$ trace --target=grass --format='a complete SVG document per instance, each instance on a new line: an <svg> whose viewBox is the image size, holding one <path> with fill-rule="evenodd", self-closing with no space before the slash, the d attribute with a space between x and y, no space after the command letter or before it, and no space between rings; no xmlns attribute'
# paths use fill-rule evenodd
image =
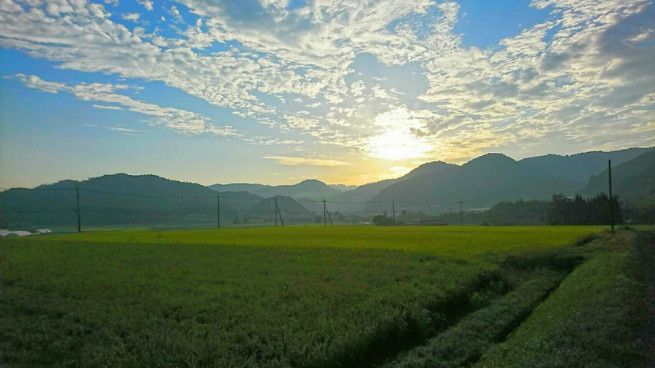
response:
<svg viewBox="0 0 655 368"><path fill-rule="evenodd" d="M238 246L65 242L23 239L2 244L0 258L2 273L2 362L32 366L52 366L69 364L136 366L279 366L320 365L335 361L358 361L387 336L420 333L420 321L430 313L428 307L465 293L496 267L484 262L464 262L395 251Z"/></svg>
<svg viewBox="0 0 655 368"><path fill-rule="evenodd" d="M564 246L589 233L603 230L607 227L596 226L478 227L467 226L461 227L369 227L343 226L326 228L318 226L296 226L298 227L242 229L167 231L132 230L91 233L55 235L36 239L78 242L172 244L213 244L259 246L292 248L332 248L361 250L368 249L398 250L437 255L441 257L464 258L486 254L504 254L514 252L535 251Z"/></svg>
<svg viewBox="0 0 655 368"><path fill-rule="evenodd" d="M641 299L640 292L642 287L638 280L630 276L633 272L629 269L632 250L623 247L623 251L599 254L573 272L547 300L511 335L507 341L494 347L486 352L475 367L632 367L645 366L646 355L639 348L635 339L635 332L639 329L637 323L637 301ZM625 239L633 234L618 234Z"/></svg>
<svg viewBox="0 0 655 368"><path fill-rule="evenodd" d="M557 255L572 252L605 252L605 248L591 244L572 248L564 246L600 227L407 227L387 228L365 227L289 227L285 228L181 231L146 231L138 230L47 236L0 241L0 308L0 365L49 366L149 366L302 367L367 366L391 359L398 351L451 336L450 341L484 341L468 348L472 355L479 355L532 307L571 263ZM469 332L482 329L483 321L496 321L494 329L474 340ZM545 252L550 255L536 259L524 259ZM513 273L528 275L516 282Z"/></svg>
<svg viewBox="0 0 655 368"><path fill-rule="evenodd" d="M454 368L466 366L478 360L484 351L491 346L504 338L506 334L516 327L548 294L565 277L566 273L545 269L540 269L530 273L530 278L502 297L494 301L488 306L472 313L455 326L429 340L423 345L397 357L395 361L388 363L386 367L411 368L415 367Z"/></svg>

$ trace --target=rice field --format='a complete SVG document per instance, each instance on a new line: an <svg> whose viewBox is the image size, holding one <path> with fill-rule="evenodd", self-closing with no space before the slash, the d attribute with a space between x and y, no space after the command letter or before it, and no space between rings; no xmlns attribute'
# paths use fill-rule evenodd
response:
<svg viewBox="0 0 655 368"><path fill-rule="evenodd" d="M438 335L469 313L491 305L504 294L546 272L548 280L534 285L555 285L571 270L511 270L501 261L509 257L560 257L576 239L603 228L595 227L323 227L160 231L139 230L59 235L0 241L1 302L0 364L33 366L144 366L295 367L373 366L392 361L395 354ZM533 305L541 289L526 287L528 297L514 297L524 305Z"/></svg>

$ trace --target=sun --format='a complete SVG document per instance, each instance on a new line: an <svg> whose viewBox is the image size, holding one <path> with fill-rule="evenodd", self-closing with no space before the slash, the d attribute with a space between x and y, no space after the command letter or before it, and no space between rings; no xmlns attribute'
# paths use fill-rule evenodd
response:
<svg viewBox="0 0 655 368"><path fill-rule="evenodd" d="M373 124L381 128L380 133L369 138L366 147L367 152L369 156L389 160L402 160L420 158L425 158L434 149L425 137L418 136L415 132L421 130L424 126L420 119L415 117L406 109L400 108L377 115Z"/></svg>

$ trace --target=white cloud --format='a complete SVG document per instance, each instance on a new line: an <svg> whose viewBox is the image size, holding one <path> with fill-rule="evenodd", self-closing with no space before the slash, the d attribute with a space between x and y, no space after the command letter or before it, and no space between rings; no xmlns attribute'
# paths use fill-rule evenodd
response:
<svg viewBox="0 0 655 368"><path fill-rule="evenodd" d="M122 110L124 109L119 106L117 106L103 105L93 104L92 106L95 108L101 109L114 110Z"/></svg>
<svg viewBox="0 0 655 368"><path fill-rule="evenodd" d="M264 158L268 159L275 160L277 164L291 166L305 165L308 166L341 166L350 165L349 163L342 161L332 159L320 158L289 157L287 156L265 156Z"/></svg>
<svg viewBox="0 0 655 368"><path fill-rule="evenodd" d="M140 14L138 13L130 13L122 15L122 19L124 19L132 22L136 22L139 20L140 16Z"/></svg>
<svg viewBox="0 0 655 368"><path fill-rule="evenodd" d="M146 10L151 11L154 9L152 0L137 0L137 4L138 3L143 6Z"/></svg>
<svg viewBox="0 0 655 368"><path fill-rule="evenodd" d="M128 96L115 93L116 91L129 89L126 85L103 84L97 83L69 85L59 82L48 82L34 75L17 74L16 78L28 87L55 94L62 92L70 93L82 101L95 101L119 105L130 111L150 116L149 124L156 126L161 126L183 134L196 134L209 133L226 136L237 136L235 129L229 126L218 126L210 122L208 117L189 111L173 108L160 106L135 100ZM101 105L92 105L97 108ZM107 105L100 108L108 108Z"/></svg>
<svg viewBox="0 0 655 368"><path fill-rule="evenodd" d="M183 21L181 14L177 7L176 8L173 4L168 11L169 14L171 15L180 22Z"/></svg>
<svg viewBox="0 0 655 368"><path fill-rule="evenodd" d="M179 36L169 37L113 22L103 5L79 1L53 0L48 2L3 0L0 4L0 46L17 49L34 57L55 61L60 68L162 82L215 105L231 109L235 115L292 133L299 132L323 146L339 146L381 157L383 146L393 143L392 134L400 134L408 142L419 142L418 150L410 155L425 158L463 157L513 142L531 143L552 139L554 131L558 140L583 144L588 150L604 144L605 135L611 130L617 142L634 142L653 132L655 77L655 48L654 5L644 0L532 0L532 6L552 12L548 19L485 49L467 46L453 29L461 17L459 6L455 1L407 0L371 1L314 1L304 8L289 10L287 0L260 0L261 9L256 19L247 18L253 14L233 14L224 3L195 0L178 1L201 19L191 26L182 21L178 5L168 7L169 13L178 20ZM426 80L427 90L407 92L404 86L386 75L367 75L367 71L355 70L354 62L359 54L372 54L382 66L418 65ZM288 111L270 100L299 100L313 102L305 107L321 111ZM180 124L182 130L207 129L211 124L195 115L186 119L197 123ZM396 122L381 132L380 119L393 111L407 116L390 120ZM209 46L230 42L225 51L209 52ZM54 93L61 90L56 85L41 85L42 89ZM148 10L153 10L154 2L138 0ZM124 19L139 20L135 15L126 14ZM252 140L271 142L271 137ZM403 155L415 148L398 150ZM435 17L421 17L427 13L436 13ZM120 104L129 110L137 107Z"/></svg>
<svg viewBox="0 0 655 368"><path fill-rule="evenodd" d="M118 126L110 126L105 129L107 129L113 131L124 133L140 133L144 132L142 130L138 130L126 128Z"/></svg>

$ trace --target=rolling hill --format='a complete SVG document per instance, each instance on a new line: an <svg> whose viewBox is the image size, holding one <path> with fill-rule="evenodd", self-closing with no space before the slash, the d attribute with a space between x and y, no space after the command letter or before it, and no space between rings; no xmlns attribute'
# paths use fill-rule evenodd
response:
<svg viewBox="0 0 655 368"><path fill-rule="evenodd" d="M632 203L645 202L655 204L655 151L649 151L631 160L615 166L612 169L613 193L619 196L621 200ZM608 170L606 169L600 173L591 177L586 186L579 192L584 196L591 196L601 193L608 193Z"/></svg>
<svg viewBox="0 0 655 368"><path fill-rule="evenodd" d="M607 168L607 163L610 158L615 166L633 159L646 152L654 150L651 148L631 148L629 149L607 152L597 151L587 152L571 155L564 156L560 155L549 155L527 158L521 160L518 162L524 166L530 167L544 174L558 178L565 179L577 184L581 187L584 186L592 175L596 175L603 170Z"/></svg>
<svg viewBox="0 0 655 368"><path fill-rule="evenodd" d="M400 178L383 180L376 182L362 185L353 190L347 191L339 194L333 197L333 203L330 204L330 211L355 212L364 211L366 207L366 202L371 201L380 193L389 187L397 183L423 175L435 173L443 173L458 166L438 161L423 164L414 169Z"/></svg>
<svg viewBox="0 0 655 368"><path fill-rule="evenodd" d="M215 221L217 208L217 193L199 184L179 182L152 175L141 175L113 174L81 181L64 180L54 184L40 186L33 189L11 189L1 193L2 213L20 223L55 225L72 225L77 223L76 204L76 188L79 184L79 194L82 226L95 225L124 224L172 223ZM247 210L263 198L246 192L221 193L220 213L227 216Z"/></svg>
<svg viewBox="0 0 655 368"><path fill-rule="evenodd" d="M628 202L654 202L655 150L636 148L612 152L591 152L568 156L549 155L516 161L501 154L486 154L460 166L437 161L421 165L402 177L367 184L343 192L313 178L296 184L273 186L261 184L216 184L209 188L198 184L170 180L153 175L133 175L121 174L107 175L78 182L67 180L30 189L11 189L1 193L2 215L13 223L22 223L55 225L60 224L73 225L77 222L75 189L79 184L82 225L180 223L199 223L215 221L219 195L221 216L233 218L241 214L268 216L273 213L272 196L280 196L280 207L283 212L300 216L311 212L322 213L322 200L327 198L329 212L355 213L391 211L391 200L395 201L397 213L405 209L443 212L459 209L458 201L464 201L464 209L485 208L502 201L541 199L549 199L555 192L570 195L578 193L588 197L607 190L607 156L613 159L615 193ZM579 184L582 177L592 175L586 186ZM440 206L424 205L439 202Z"/></svg>
<svg viewBox="0 0 655 368"><path fill-rule="evenodd" d="M289 215L308 215L309 211L294 199L287 196L277 196L278 207L281 213ZM268 215L274 216L275 210L275 197L261 199L258 203L256 203L250 211L253 214L269 216Z"/></svg>
<svg viewBox="0 0 655 368"><path fill-rule="evenodd" d="M217 192L230 191L246 191L263 197L284 196L295 198L307 198L315 200L329 199L343 192L330 186L321 181L314 179L307 179L296 184L288 185L282 185L274 186L259 184L245 184L241 183L231 184L217 184L207 187Z"/></svg>
<svg viewBox="0 0 655 368"><path fill-rule="evenodd" d="M372 200L380 203L372 203L366 206L366 211L373 211L387 208L391 200L422 203L428 202L443 203L441 210L445 212L457 201L465 201L464 208L471 208L488 207L500 201L523 199L546 199L551 197L553 193L572 193L578 186L573 182L544 174L530 167L525 166L514 160L502 154L487 154L472 160L461 166L442 164L439 169L427 174L417 175L393 184L376 195ZM396 208L404 208L421 209L419 205L399 203Z"/></svg>

